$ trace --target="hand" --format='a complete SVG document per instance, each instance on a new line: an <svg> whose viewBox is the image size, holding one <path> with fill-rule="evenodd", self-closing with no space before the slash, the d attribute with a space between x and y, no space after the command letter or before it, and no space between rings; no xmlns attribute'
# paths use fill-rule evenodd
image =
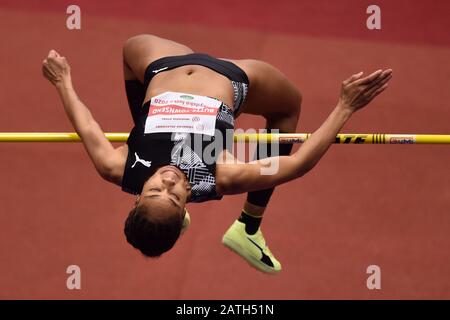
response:
<svg viewBox="0 0 450 320"><path fill-rule="evenodd" d="M366 77L362 78L363 72L355 74L343 82L339 101L340 105L352 112L354 112L364 107L378 95L386 89L389 81L392 77L392 72L391 68L386 70L378 70Z"/></svg>
<svg viewBox="0 0 450 320"><path fill-rule="evenodd" d="M56 86L66 83L70 83L71 78L70 77L70 66L67 61L66 58L57 53L55 50L51 50L48 55L47 58L43 60L43 64L42 68L43 74L52 84Z"/></svg>

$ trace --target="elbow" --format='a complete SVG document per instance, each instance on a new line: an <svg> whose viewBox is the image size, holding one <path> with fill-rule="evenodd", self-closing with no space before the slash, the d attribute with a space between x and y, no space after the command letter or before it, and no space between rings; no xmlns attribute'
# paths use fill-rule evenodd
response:
<svg viewBox="0 0 450 320"><path fill-rule="evenodd" d="M310 169L303 167L302 167L298 169L297 170L295 174L295 177L293 178L297 179L302 177L307 174L310 170Z"/></svg>
<svg viewBox="0 0 450 320"><path fill-rule="evenodd" d="M113 183L117 183L118 179L117 171L113 166L103 165L105 166L97 167L97 171L103 180Z"/></svg>
<svg viewBox="0 0 450 320"><path fill-rule="evenodd" d="M316 163L312 162L307 162L300 166L300 167L297 172L297 176L298 178L302 177L312 170L315 167Z"/></svg>
<svg viewBox="0 0 450 320"><path fill-rule="evenodd" d="M231 180L226 177L222 176L218 176L217 178L216 176L216 192L221 195L229 195L231 191Z"/></svg>
<svg viewBox="0 0 450 320"><path fill-rule="evenodd" d="M297 178L300 178L306 175L311 169L302 169L298 171L297 174Z"/></svg>
<svg viewBox="0 0 450 320"><path fill-rule="evenodd" d="M244 192L242 189L243 185L239 183L238 184L237 179L233 179L232 177L225 175L223 175L219 177L216 177L216 190L218 194L223 195L228 195L239 194Z"/></svg>
<svg viewBox="0 0 450 320"><path fill-rule="evenodd" d="M114 176L112 170L105 168L100 168L102 169L97 169L97 171L103 180L110 182L112 182L113 179L114 181Z"/></svg>

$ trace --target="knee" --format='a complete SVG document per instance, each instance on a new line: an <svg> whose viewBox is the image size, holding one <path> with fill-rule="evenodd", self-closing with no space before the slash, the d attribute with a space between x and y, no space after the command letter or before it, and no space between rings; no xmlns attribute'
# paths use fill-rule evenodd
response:
<svg viewBox="0 0 450 320"><path fill-rule="evenodd" d="M147 34L138 34L127 39L124 44L124 48L127 47L134 45L136 42L140 42L148 40L150 38L154 37L153 35Z"/></svg>
<svg viewBox="0 0 450 320"><path fill-rule="evenodd" d="M283 114L273 115L265 117L266 121L266 128L269 129L277 129L281 131L279 132L286 133L295 132L299 119L299 110L297 111L294 110L288 114Z"/></svg>
<svg viewBox="0 0 450 320"><path fill-rule="evenodd" d="M125 62L132 52L136 46L137 42L139 42L141 38L144 35L138 35L128 38L124 43L122 49L122 54Z"/></svg>
<svg viewBox="0 0 450 320"><path fill-rule="evenodd" d="M300 117L302 100L303 98L301 92L296 88L294 93L295 97L294 99L295 103L293 103L292 117L295 118L295 119L297 123Z"/></svg>
<svg viewBox="0 0 450 320"><path fill-rule="evenodd" d="M156 36L148 34L140 34L131 37L126 40L123 45L123 56L125 57L134 51L145 43L147 44L151 42Z"/></svg>
<svg viewBox="0 0 450 320"><path fill-rule="evenodd" d="M296 89L292 94L291 103L289 104L290 106L286 112L282 114L279 114L278 117L281 118L280 121L286 123L286 126L295 129L299 121L301 112L302 95L298 89Z"/></svg>
<svg viewBox="0 0 450 320"><path fill-rule="evenodd" d="M284 119L284 121L293 123L297 124L299 120L301 111L302 98L302 94L301 93L296 87L292 87L292 88L288 93L289 96L285 102L286 104L286 109L281 112L276 114L277 117L280 118Z"/></svg>

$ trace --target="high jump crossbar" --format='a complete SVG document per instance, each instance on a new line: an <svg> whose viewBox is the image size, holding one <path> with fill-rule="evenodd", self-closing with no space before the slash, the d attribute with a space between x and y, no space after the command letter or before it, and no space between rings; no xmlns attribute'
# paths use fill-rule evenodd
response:
<svg viewBox="0 0 450 320"><path fill-rule="evenodd" d="M341 133L337 135L334 143L339 144L450 144L450 135L440 134L375 134L373 133L367 134L345 133ZM80 138L75 132L0 132L0 142L81 142ZM310 137L311 133L282 133L278 134L274 133L245 133L234 135L234 142L255 142L278 143L282 144L289 143L302 143ZM130 133L111 132L105 134L106 138L112 142L126 142Z"/></svg>

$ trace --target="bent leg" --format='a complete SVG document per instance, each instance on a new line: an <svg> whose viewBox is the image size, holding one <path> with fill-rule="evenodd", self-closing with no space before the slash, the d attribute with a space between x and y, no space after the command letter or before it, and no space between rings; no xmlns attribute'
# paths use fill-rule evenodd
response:
<svg viewBox="0 0 450 320"><path fill-rule="evenodd" d="M243 107L243 112L255 115L260 115L266 118L266 130L276 129L283 133L295 132L300 114L302 97L301 94L294 84L279 70L273 66L262 61L254 60L246 60L241 63L243 68L248 72L250 80L250 86L246 102ZM269 201L274 189L270 189L257 191L248 193L247 201L244 207L244 212L257 217L261 217ZM257 152L257 159L261 159L266 157L282 155L289 155L292 148L292 144L288 145L285 144L279 145L279 154L271 154L270 144L267 145L268 154L260 156L259 151L263 145L258 143ZM254 233L258 229L260 220L259 218L255 223L251 222L247 228L250 233Z"/></svg>
<svg viewBox="0 0 450 320"><path fill-rule="evenodd" d="M123 46L123 66L126 94L130 110L134 123L136 124L141 112L141 108L145 98L146 93L146 89L143 84L144 74L147 67L151 62L164 56L184 54L192 52L192 50L185 46L178 43L151 35L139 35L128 39Z"/></svg>
<svg viewBox="0 0 450 320"><path fill-rule="evenodd" d="M248 219L244 213L240 218L246 225L246 231L250 234L254 234L258 229L263 215L273 192L274 188L261 190L250 192L248 193L246 203L245 201L243 212L246 213L249 217ZM271 116L266 118L266 127L269 131L275 129L279 130L280 133L288 133L295 132L299 118L300 110L300 106L298 106L298 110L293 110L292 115L278 116ZM279 156L290 155L293 145L292 144L279 144ZM257 159L278 155L272 154L270 144L264 149L268 151L266 155L260 155L259 150L262 144L258 144L256 155Z"/></svg>
<svg viewBox="0 0 450 320"><path fill-rule="evenodd" d="M240 217L230 227L223 236L222 241L223 244L246 260L251 266L263 272L273 274L277 273L281 271L281 264L272 253L267 245L260 227L263 215L274 189L272 188L265 190L261 190L249 193ZM276 115L266 116L266 127L270 129L277 129L281 132L295 132L300 112L300 103L289 114L274 116ZM290 154L293 145L283 145L279 147L280 154Z"/></svg>
<svg viewBox="0 0 450 320"><path fill-rule="evenodd" d="M189 47L171 40L165 39L152 35L143 34L145 35L139 35L129 38L125 43L123 47L123 56L125 80L140 80L143 84L145 70L150 63L158 59L166 56L181 55L194 52Z"/></svg>

